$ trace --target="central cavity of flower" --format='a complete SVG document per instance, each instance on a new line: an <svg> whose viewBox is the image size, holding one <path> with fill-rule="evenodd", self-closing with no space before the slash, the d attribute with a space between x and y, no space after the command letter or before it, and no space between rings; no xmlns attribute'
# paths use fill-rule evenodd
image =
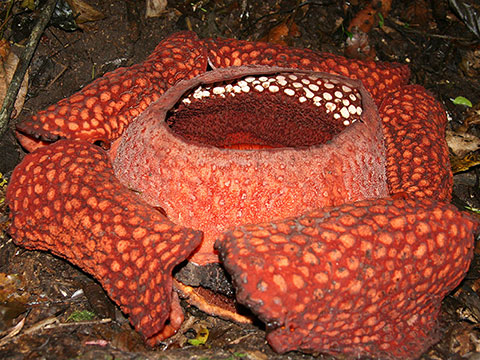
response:
<svg viewBox="0 0 480 360"><path fill-rule="evenodd" d="M175 134L195 143L205 144L223 148L249 150L266 148L305 147L323 144L330 140L348 126L361 119L362 109L362 99L358 90L336 79L324 79L314 74L291 73L262 76L247 76L239 79L212 84L202 85L191 91L181 99L167 117L166 121Z"/></svg>
<svg viewBox="0 0 480 360"><path fill-rule="evenodd" d="M298 70L254 67L233 67L208 71L190 80L181 81L170 89L131 124L122 138L114 162L115 174L127 187L134 190L150 205L162 208L173 223L203 231L204 237L201 245L192 256L191 261L200 264L219 261L212 244L228 228L248 223L261 223L300 215L313 209L371 198L385 197L388 193L385 177L385 157L381 124L373 99L358 81L328 74Z"/></svg>

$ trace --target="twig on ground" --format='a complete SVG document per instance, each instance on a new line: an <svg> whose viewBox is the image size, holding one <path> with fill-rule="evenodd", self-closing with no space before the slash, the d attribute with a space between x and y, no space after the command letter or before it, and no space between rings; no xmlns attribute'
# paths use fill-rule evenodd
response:
<svg viewBox="0 0 480 360"><path fill-rule="evenodd" d="M48 0L46 4L43 8L35 27L33 29L28 42L18 64L12 80L9 85L0 113L0 138L4 134L8 127L9 121L15 102L19 90L24 78L29 65L39 41L50 19L56 4L58 0Z"/></svg>
<svg viewBox="0 0 480 360"><path fill-rule="evenodd" d="M47 329L53 329L63 327L68 327L86 325L92 325L103 324L113 322L110 318L95 320L74 322L70 323L61 323L56 316L52 316L42 320L34 324L27 329L22 331L26 318L25 316L18 324L13 327L7 335L0 339L0 347L5 345L20 336L34 334Z"/></svg>

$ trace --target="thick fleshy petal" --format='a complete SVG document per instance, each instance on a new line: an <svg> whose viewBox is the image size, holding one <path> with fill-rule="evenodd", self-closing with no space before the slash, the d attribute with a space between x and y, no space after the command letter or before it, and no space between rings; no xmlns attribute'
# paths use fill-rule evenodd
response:
<svg viewBox="0 0 480 360"><path fill-rule="evenodd" d="M22 143L29 151L36 147L31 142L32 138L53 141L59 138L78 139L87 141L91 143L102 142L106 148L120 136L129 123L133 120L170 87L182 79L191 78L205 71L207 66L206 52L196 34L191 32L181 32L173 35L160 42L152 54L143 62L127 68L120 68L97 79L78 92L38 113L30 119L17 124L21 142L24 135L28 138Z"/></svg>
<svg viewBox="0 0 480 360"><path fill-rule="evenodd" d="M448 156L449 152L445 137L445 128L447 120L445 111L440 103L420 85L408 85L393 93L388 95L380 107L379 112L382 119L386 151L386 168L389 190L392 195L400 193L407 193L418 198L426 198L450 201L453 177Z"/></svg>
<svg viewBox="0 0 480 360"><path fill-rule="evenodd" d="M14 171L7 193L7 200L11 210L12 223L10 232L16 243L30 249L47 250L68 260L96 278L125 313L130 315L130 322L147 338L160 338L165 324L172 313L175 318L170 323L179 325L178 318L183 318L175 304L171 305L172 289L171 270L184 259L201 243L202 233L178 226L167 219L159 212L138 199L137 195L120 184L114 175L107 155L99 148L82 141L62 140L28 155ZM171 335L173 329L167 328L167 336Z"/></svg>
<svg viewBox="0 0 480 360"><path fill-rule="evenodd" d="M387 359L409 359L418 357L435 339L436 319L443 296L453 289L464 276L473 254L473 229L477 223L450 205L424 200L371 200L315 211L297 218L265 224L240 226L228 232L216 244L226 268L232 275L239 302L246 305L266 323L269 330L267 338L274 350L281 352L298 349L309 352L347 353L353 356L367 355Z"/></svg>

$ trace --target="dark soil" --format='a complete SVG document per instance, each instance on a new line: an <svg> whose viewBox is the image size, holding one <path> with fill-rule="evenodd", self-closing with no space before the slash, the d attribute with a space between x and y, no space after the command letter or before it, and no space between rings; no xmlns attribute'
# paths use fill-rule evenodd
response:
<svg viewBox="0 0 480 360"><path fill-rule="evenodd" d="M0 358L11 359L315 359L327 359L332 357L307 355L295 352L277 356L266 343L264 330L258 325L243 326L208 316L185 303L186 321L182 330L162 347L148 349L117 308L90 277L64 261L45 253L18 248L5 233L0 245L0 277L11 276L0 287L0 338L12 332L12 327L26 319L18 334L0 346ZM70 32L51 26L44 33L30 68L30 86L25 106L15 121L27 118L36 112L75 92L96 78L116 68L142 61L164 37L181 30L194 30L201 37L228 37L252 40L265 38L278 40L275 32L283 23L289 31L282 39L288 45L343 54L359 53L357 45L346 49L347 27L349 22L368 1L347 1L238 0L169 1L164 13L160 17L145 19L145 0L86 0L90 5L105 15L104 19L83 24L81 29ZM468 98L474 105L480 102L479 68L480 54L479 38L474 35L449 7L446 0L426 1L393 1L392 9L382 24L374 27L368 34L367 46L375 51L375 59L408 63L412 71L412 82L425 86L443 103L451 118L449 128L454 129L464 123L468 108L462 105L454 105L451 99L461 96ZM466 281L444 301L441 324L442 340L424 355L423 359L447 359L476 358L480 352L479 330L480 302L476 261ZM456 176L455 197L459 206L479 207L478 172L474 169ZM0 141L0 171L6 179L25 154L15 141L12 129ZM193 346L186 342L204 327L210 331L206 345ZM96 316L84 322L70 322L68 317L83 310L92 311ZM4 34L20 43L13 48L18 54L22 51L22 40L18 31L9 26ZM0 230L6 230L6 210L0 201ZM478 129L474 124L468 131L477 135ZM5 285L13 283L13 290Z"/></svg>

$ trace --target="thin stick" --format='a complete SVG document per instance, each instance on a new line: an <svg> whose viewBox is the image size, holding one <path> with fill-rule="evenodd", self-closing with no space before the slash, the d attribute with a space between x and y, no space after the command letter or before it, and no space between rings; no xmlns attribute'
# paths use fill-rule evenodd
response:
<svg viewBox="0 0 480 360"><path fill-rule="evenodd" d="M48 0L46 4L43 8L35 27L33 29L28 42L17 66L12 80L9 85L0 113L0 138L4 134L7 129L12 111L13 110L17 95L22 83L29 65L39 41L50 19L56 4L58 0Z"/></svg>

